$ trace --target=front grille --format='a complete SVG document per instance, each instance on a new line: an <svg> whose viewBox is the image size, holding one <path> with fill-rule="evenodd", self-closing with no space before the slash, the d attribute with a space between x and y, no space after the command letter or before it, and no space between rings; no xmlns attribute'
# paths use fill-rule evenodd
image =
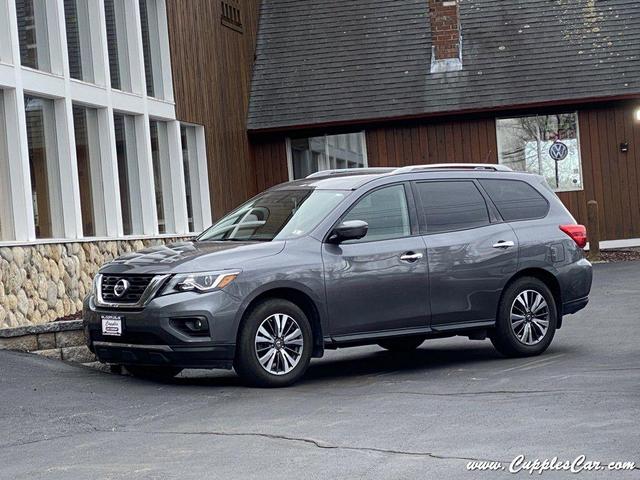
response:
<svg viewBox="0 0 640 480"><path fill-rule="evenodd" d="M138 302L154 277L154 275L103 275L101 281L101 296L103 302L123 304L134 304ZM115 295L114 289L116 285L120 280L126 280L129 286L123 295L119 297Z"/></svg>

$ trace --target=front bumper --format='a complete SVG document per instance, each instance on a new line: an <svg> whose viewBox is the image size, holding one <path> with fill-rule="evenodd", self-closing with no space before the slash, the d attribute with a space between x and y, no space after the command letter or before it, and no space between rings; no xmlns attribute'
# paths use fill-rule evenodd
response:
<svg viewBox="0 0 640 480"><path fill-rule="evenodd" d="M187 347L160 345L121 344L113 342L94 341L92 347L99 361L106 363L129 365L164 366L171 366L183 368L215 368L232 369L233 359L235 351L235 345L217 345L193 347Z"/></svg>
<svg viewBox="0 0 640 480"><path fill-rule="evenodd" d="M163 366L173 366L183 368L232 368L235 351L235 344L237 325L234 324L239 303L235 298L223 292L219 291L206 294L186 292L165 296L157 297L140 310L110 309L97 307L92 296L85 299L83 314L85 335L89 349L94 352L99 361L106 363ZM190 335L176 327L176 319L192 318L206 319L210 329L201 336ZM102 315L116 315L122 317L122 336L102 335Z"/></svg>

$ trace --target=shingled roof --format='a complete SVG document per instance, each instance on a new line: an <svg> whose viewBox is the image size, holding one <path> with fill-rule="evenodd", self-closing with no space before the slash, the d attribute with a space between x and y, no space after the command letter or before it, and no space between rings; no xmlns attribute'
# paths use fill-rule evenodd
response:
<svg viewBox="0 0 640 480"><path fill-rule="evenodd" d="M637 0L460 0L463 56L463 71L431 74L431 37L427 0L263 0L247 129L254 131L404 117L560 102L640 95L640 5Z"/></svg>

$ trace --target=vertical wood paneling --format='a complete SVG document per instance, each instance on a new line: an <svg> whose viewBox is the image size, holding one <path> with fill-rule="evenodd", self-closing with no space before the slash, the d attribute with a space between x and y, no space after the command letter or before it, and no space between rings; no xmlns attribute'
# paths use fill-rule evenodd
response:
<svg viewBox="0 0 640 480"><path fill-rule="evenodd" d="M288 181L288 173L286 143L284 139L262 141L253 143L252 147L254 155L255 165L255 176L257 184L257 192L262 191L274 185Z"/></svg>
<svg viewBox="0 0 640 480"><path fill-rule="evenodd" d="M260 0L248 0L242 3L242 13L243 33L238 32L222 25L221 20L221 1L212 0L167 0L167 10L177 119L205 126L210 192L215 218L227 212L256 192L256 178L251 148L245 131Z"/></svg>

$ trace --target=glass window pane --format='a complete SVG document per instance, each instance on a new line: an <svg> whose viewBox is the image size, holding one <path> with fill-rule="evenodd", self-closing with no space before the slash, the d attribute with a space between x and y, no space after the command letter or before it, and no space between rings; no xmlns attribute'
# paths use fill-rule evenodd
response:
<svg viewBox="0 0 640 480"><path fill-rule="evenodd" d="M124 0L104 0L105 16L107 35L107 45L109 60L111 87L115 89L126 91L131 91L131 85L129 69L128 46L128 41L126 33L126 26L125 7Z"/></svg>
<svg viewBox="0 0 640 480"><path fill-rule="evenodd" d="M556 191L582 190L582 182L580 149L578 133L578 117L576 112L568 114L544 115L497 120L497 130L499 157L499 162L510 167L515 170L524 171L543 175L551 187Z"/></svg>
<svg viewBox="0 0 640 480"><path fill-rule="evenodd" d="M441 182L423 182L417 183L417 189L424 214L428 233L435 233L481 227L490 224L488 212L484 198L473 182L469 181L443 181Z"/></svg>
<svg viewBox="0 0 640 480"><path fill-rule="evenodd" d="M46 13L46 4L47 0L16 0L16 9L20 49L21 65L46 71L51 71Z"/></svg>
<svg viewBox="0 0 640 480"><path fill-rule="evenodd" d="M363 143L365 139L363 132L346 134L297 139L291 139L291 154L294 179L304 178L314 172L330 169L355 168L361 168L365 166L364 150Z"/></svg>
<svg viewBox="0 0 640 480"><path fill-rule="evenodd" d="M525 182L513 180L479 180L482 186L488 194L497 208L500 214L505 221L513 221L540 218L545 216L549 209L549 205L545 198L529 184Z"/></svg>
<svg viewBox="0 0 640 480"><path fill-rule="evenodd" d="M134 119L130 116L117 113L114 113L114 121L116 144L116 152L117 158L120 196L122 212L123 232L126 235L137 233L134 228L133 194L137 177L136 168Z"/></svg>
<svg viewBox="0 0 640 480"><path fill-rule="evenodd" d="M157 9L157 5L156 0L139 0L139 4L141 20L141 30L142 36L147 96L162 98L162 82L160 60L160 48Z"/></svg>
<svg viewBox="0 0 640 480"><path fill-rule="evenodd" d="M202 241L238 241L242 240L259 241L268 241L299 237L307 234L325 218L328 213L332 210L347 196L347 192L341 191L304 189L298 190L284 190L268 191L247 202L224 217L206 231L198 239Z"/></svg>
<svg viewBox="0 0 640 480"><path fill-rule="evenodd" d="M183 159L183 165L185 181L185 188L187 208L188 224L188 232L195 232L193 213L193 198L191 180L192 170L190 164L193 162L197 162L196 151L190 153L190 145L194 142L190 141L190 137L195 139L195 128L193 127L181 126L181 140ZM191 150L193 150L193 145L192 144Z"/></svg>
<svg viewBox="0 0 640 480"><path fill-rule="evenodd" d="M163 173L159 132L161 126L158 121L151 120L150 125L151 147L154 179L155 195L159 233L166 233L167 231L163 194ZM167 129L162 129L164 134Z"/></svg>
<svg viewBox="0 0 640 480"><path fill-rule="evenodd" d="M88 0L64 0L64 5L70 75L73 78L89 82L94 82L94 76L91 52L91 40L89 18L89 9Z"/></svg>
<svg viewBox="0 0 640 480"><path fill-rule="evenodd" d="M377 190L363 197L349 213L344 217L343 221L354 220L359 220L367 222L369 226L367 235L362 239L353 242L371 241L398 238L410 235L410 223L404 187L403 185L395 185Z"/></svg>
<svg viewBox="0 0 640 480"><path fill-rule="evenodd" d="M52 206L59 189L56 182L57 164L55 132L54 106L52 101L24 95L25 109L33 203L36 238L51 238L60 231L56 224L59 220L59 215L53 218Z"/></svg>
<svg viewBox="0 0 640 480"><path fill-rule="evenodd" d="M81 207L81 212L84 236L106 235L103 225L95 222L102 220L98 216L104 215L103 206L97 203L97 193L101 187L100 153L97 114L97 110L75 105L73 107L74 126Z"/></svg>

